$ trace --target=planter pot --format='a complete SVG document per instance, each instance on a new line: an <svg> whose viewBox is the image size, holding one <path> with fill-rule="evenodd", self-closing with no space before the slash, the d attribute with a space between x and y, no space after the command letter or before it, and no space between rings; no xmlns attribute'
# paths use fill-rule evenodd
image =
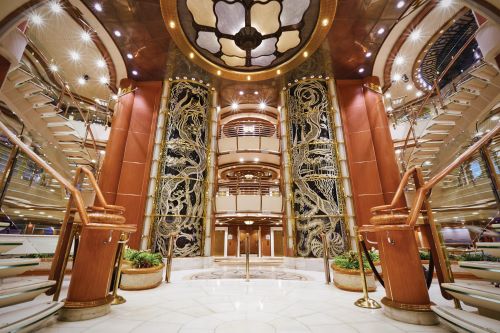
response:
<svg viewBox="0 0 500 333"><path fill-rule="evenodd" d="M348 291L363 292L363 285L362 278L360 274L360 270L354 270L341 268L336 266L332 264L331 266L334 272L333 279L334 284L337 288ZM366 279L367 283L368 291L371 292L376 290L376 284L373 272L372 270L366 270Z"/></svg>
<svg viewBox="0 0 500 333"><path fill-rule="evenodd" d="M162 265L150 268L123 268L121 278L120 285L120 289L125 290L142 290L151 289L156 287L161 284L163 276L163 271L164 265L160 264Z"/></svg>

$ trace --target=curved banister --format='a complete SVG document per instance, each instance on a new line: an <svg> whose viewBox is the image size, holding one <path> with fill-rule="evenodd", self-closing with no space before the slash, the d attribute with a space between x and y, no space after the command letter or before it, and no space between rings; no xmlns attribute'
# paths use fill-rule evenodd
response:
<svg viewBox="0 0 500 333"><path fill-rule="evenodd" d="M404 189L407 184L410 177L411 176L416 172L417 168L418 167L412 167L412 168L406 171L402 178L394 196L391 202L391 204L387 205L373 207L369 210L373 213L376 213L377 211L396 210L404 210L408 208L395 208L395 207L402 197L404 193Z"/></svg>

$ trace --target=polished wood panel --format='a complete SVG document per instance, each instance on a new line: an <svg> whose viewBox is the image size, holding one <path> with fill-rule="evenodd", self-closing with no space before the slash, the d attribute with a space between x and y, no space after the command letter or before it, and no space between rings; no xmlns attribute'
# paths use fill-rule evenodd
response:
<svg viewBox="0 0 500 333"><path fill-rule="evenodd" d="M224 256L225 238L225 230L215 230L214 235L214 251L213 255L216 256L220 256L218 257Z"/></svg>
<svg viewBox="0 0 500 333"><path fill-rule="evenodd" d="M274 244L274 256L277 257L282 257L284 254L284 241L283 243L284 238L283 231L281 230L273 230Z"/></svg>
<svg viewBox="0 0 500 333"><path fill-rule="evenodd" d="M261 256L271 256L271 240L270 227L266 226L262 226L260 227L261 233Z"/></svg>

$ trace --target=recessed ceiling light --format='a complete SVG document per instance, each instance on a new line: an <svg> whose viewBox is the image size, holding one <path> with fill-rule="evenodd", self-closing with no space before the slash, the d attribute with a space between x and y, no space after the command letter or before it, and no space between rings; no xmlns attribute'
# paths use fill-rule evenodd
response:
<svg viewBox="0 0 500 333"><path fill-rule="evenodd" d="M19 214L21 212L19 210L15 210L14 212L15 214Z"/></svg>
<svg viewBox="0 0 500 333"><path fill-rule="evenodd" d="M367 53L366 51L365 57L368 58L372 56L372 52L368 51Z"/></svg>
<svg viewBox="0 0 500 333"><path fill-rule="evenodd" d="M259 92L258 91L254 91L254 95L259 95Z"/></svg>
<svg viewBox="0 0 500 333"><path fill-rule="evenodd" d="M385 31L386 30L382 27L378 29L377 34L382 35Z"/></svg>
<svg viewBox="0 0 500 333"><path fill-rule="evenodd" d="M405 60L403 56L400 55L396 56L396 57L394 61L396 65L400 65L404 64Z"/></svg>
<svg viewBox="0 0 500 333"><path fill-rule="evenodd" d="M415 29L410 33L409 37L411 41L417 41L421 39L421 30L419 29Z"/></svg>
<svg viewBox="0 0 500 333"><path fill-rule="evenodd" d="M391 98L391 93L389 92L388 91L385 95L386 98Z"/></svg>
<svg viewBox="0 0 500 333"><path fill-rule="evenodd" d="M239 158L239 162L244 162L244 158Z"/></svg>
<svg viewBox="0 0 500 333"><path fill-rule="evenodd" d="M239 106L239 104L235 102L234 101L231 105L231 107L233 110L237 110Z"/></svg>
<svg viewBox="0 0 500 333"><path fill-rule="evenodd" d="M30 23L31 23L36 26L40 26L43 25L44 21L43 17L39 14L34 12L30 14L28 19Z"/></svg>
<svg viewBox="0 0 500 333"><path fill-rule="evenodd" d="M50 64L49 67L50 71L55 72L59 71L58 70L58 66L54 64Z"/></svg>
<svg viewBox="0 0 500 333"><path fill-rule="evenodd" d="M248 82L249 81L251 80L251 76L249 74L247 77Z"/></svg>
<svg viewBox="0 0 500 333"><path fill-rule="evenodd" d="M245 93L243 91L239 91L239 95L241 96Z"/></svg>
<svg viewBox="0 0 500 333"><path fill-rule="evenodd" d="M78 84L83 85L87 82L86 81L85 78L81 77L80 76L77 80Z"/></svg>
<svg viewBox="0 0 500 333"><path fill-rule="evenodd" d="M39 212L40 215L45 215L45 212Z"/></svg>
<svg viewBox="0 0 500 333"><path fill-rule="evenodd" d="M128 59L133 59L133 54L129 53L126 54L128 55L126 55Z"/></svg>
<svg viewBox="0 0 500 333"><path fill-rule="evenodd" d="M309 54L308 51L304 51L306 52L303 52L303 56L307 58Z"/></svg>
<svg viewBox="0 0 500 333"><path fill-rule="evenodd" d="M176 25L174 21L170 21L169 24L170 28L173 28L171 29L175 28Z"/></svg>
<svg viewBox="0 0 500 333"><path fill-rule="evenodd" d="M393 76L393 81L397 82L401 80L402 77L401 74L397 73L396 72Z"/></svg>
<svg viewBox="0 0 500 333"><path fill-rule="evenodd" d="M277 71L277 75L280 75L281 74L281 70L279 68Z"/></svg>
<svg viewBox="0 0 500 333"><path fill-rule="evenodd" d="M60 3L56 0L49 2L49 8L52 13L57 14L61 13L62 11L62 7Z"/></svg>
<svg viewBox="0 0 500 333"><path fill-rule="evenodd" d="M69 53L71 60L75 61L79 61L81 57L79 53L77 51L73 50L72 49Z"/></svg>
<svg viewBox="0 0 500 333"><path fill-rule="evenodd" d="M409 91L413 89L413 86L410 84L409 83L406 87L406 90Z"/></svg>
<svg viewBox="0 0 500 333"><path fill-rule="evenodd" d="M53 218L53 216L51 215L46 216L49 218Z"/></svg>
<svg viewBox="0 0 500 333"><path fill-rule="evenodd" d="M108 84L109 81L107 77L103 76L101 78L100 76L99 82L104 85Z"/></svg>
<svg viewBox="0 0 500 333"><path fill-rule="evenodd" d="M393 108L389 106L389 108L388 106L386 110L389 112L393 111Z"/></svg>
<svg viewBox="0 0 500 333"><path fill-rule="evenodd" d="M81 40L85 42L89 42L91 41L91 37L90 33L86 31L82 31L80 35Z"/></svg>
<svg viewBox="0 0 500 333"><path fill-rule="evenodd" d="M417 91L416 93L416 97L420 97L423 96L423 92L421 91Z"/></svg>
<svg viewBox="0 0 500 333"><path fill-rule="evenodd" d="M194 58L194 54L192 51L189 55L189 56L192 60Z"/></svg>
<svg viewBox="0 0 500 333"><path fill-rule="evenodd" d="M99 12L101 12L103 9L102 5L99 3L95 3L94 5L94 9Z"/></svg>
<svg viewBox="0 0 500 333"><path fill-rule="evenodd" d="M121 33L119 30L115 30L114 33L115 36L117 37L121 37L122 34Z"/></svg>
<svg viewBox="0 0 500 333"><path fill-rule="evenodd" d="M329 20L325 18L325 19L322 20L322 26L324 26L324 27L328 25L329 21Z"/></svg>
<svg viewBox="0 0 500 333"><path fill-rule="evenodd" d="M451 0L441 0L439 4L439 7L444 8L450 7L453 3L455 1Z"/></svg>
<svg viewBox="0 0 500 333"><path fill-rule="evenodd" d="M259 104L259 108L262 110L266 108L267 106L268 105L264 102L260 102Z"/></svg>
<svg viewBox="0 0 500 333"><path fill-rule="evenodd" d="M99 59L96 61L96 65L100 68L102 68L106 67L106 63L104 59Z"/></svg>
<svg viewBox="0 0 500 333"><path fill-rule="evenodd" d="M398 1L398 4L397 2L396 6L399 10L401 8L405 5L405 1Z"/></svg>
<svg viewBox="0 0 500 333"><path fill-rule="evenodd" d="M366 70L362 67L358 69L359 74L360 73L362 73Z"/></svg>
<svg viewBox="0 0 500 333"><path fill-rule="evenodd" d="M219 69L217 72L218 77L219 76L221 75L221 71Z"/></svg>
<svg viewBox="0 0 500 333"><path fill-rule="evenodd" d="M136 76L137 74L138 76L138 71L136 70L132 70L132 72L131 73Z"/></svg>
<svg viewBox="0 0 500 333"><path fill-rule="evenodd" d="M256 162L259 162L259 158L254 158L255 163Z"/></svg>

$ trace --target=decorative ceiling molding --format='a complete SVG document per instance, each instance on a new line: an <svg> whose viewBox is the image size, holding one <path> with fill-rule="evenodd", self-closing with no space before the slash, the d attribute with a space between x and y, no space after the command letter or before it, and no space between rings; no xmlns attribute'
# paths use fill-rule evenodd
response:
<svg viewBox="0 0 500 333"><path fill-rule="evenodd" d="M312 5L306 10L313 10L315 6L320 6L316 14L312 14L314 23L306 23L311 17L305 16L306 22L295 22L295 17L288 22L286 17L268 17L262 19L263 13L282 12L282 1L255 2L244 0L229 3L217 0L205 0L196 2L187 0L161 0L162 13L167 29L181 51L194 62L212 74L238 81L258 81L272 78L285 73L300 64L317 49L326 36L332 23L338 0L323 1L313 0L303 2ZM298 44L292 41L295 37L289 34L290 40L286 43L293 46L289 54L279 52L284 33L288 31L296 31L305 34ZM250 24L252 15L255 23L259 25L260 31ZM226 20L221 19L225 13L231 13L231 18ZM240 12L242 20L231 22ZM291 23L281 27L281 20ZM260 62L261 57L268 57L266 62ZM278 48L273 53L269 53L269 49ZM200 37L199 33L205 34Z"/></svg>

